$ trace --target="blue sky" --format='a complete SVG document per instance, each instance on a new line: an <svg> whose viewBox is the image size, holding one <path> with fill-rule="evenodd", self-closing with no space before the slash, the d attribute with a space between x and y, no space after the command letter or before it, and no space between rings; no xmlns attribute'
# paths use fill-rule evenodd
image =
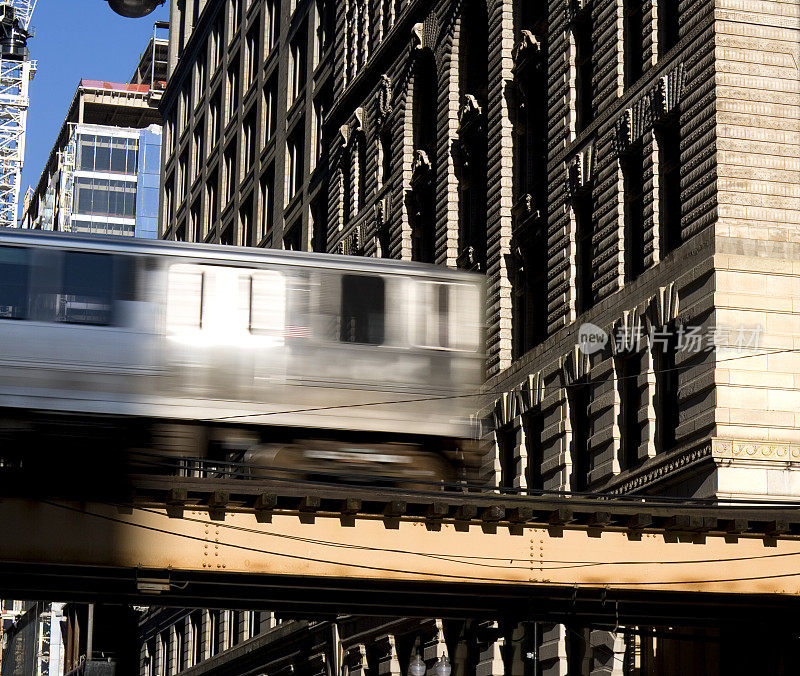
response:
<svg viewBox="0 0 800 676"><path fill-rule="evenodd" d="M127 82L132 75L139 58L151 35L154 21L168 19L168 2L143 19L127 19L115 14L104 0L39 0L31 24L37 33L28 43L32 59L38 60L38 71L30 87L31 102L28 115L27 141L20 198L20 206L28 184L35 188L66 114L80 78Z"/></svg>

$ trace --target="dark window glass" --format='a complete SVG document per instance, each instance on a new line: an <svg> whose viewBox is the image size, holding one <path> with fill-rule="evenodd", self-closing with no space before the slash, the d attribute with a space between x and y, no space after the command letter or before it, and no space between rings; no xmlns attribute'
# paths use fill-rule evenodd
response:
<svg viewBox="0 0 800 676"><path fill-rule="evenodd" d="M384 312L385 302L384 281L381 277L354 275L346 275L342 277L341 294L341 316L340 341L345 342L380 345L384 340Z"/></svg>
<svg viewBox="0 0 800 676"><path fill-rule="evenodd" d="M570 490L579 492L588 490L588 477L590 469L589 449L590 429L590 396L589 387L585 385L574 385L567 390L568 404L572 438L571 453L571 461L572 469L570 479Z"/></svg>
<svg viewBox="0 0 800 676"><path fill-rule="evenodd" d="M499 457L501 467L500 486L504 487L513 488L515 479L517 474L517 462L518 432L517 427L511 426L497 431L497 438Z"/></svg>
<svg viewBox="0 0 800 676"><path fill-rule="evenodd" d="M113 259L110 255L78 252L67 252L64 256L63 279L63 292L60 299L57 317L59 321L70 323L95 324L109 324L111 319L113 283Z"/></svg>
<svg viewBox="0 0 800 676"><path fill-rule="evenodd" d="M111 137L97 137L95 157L95 171L109 171L111 167Z"/></svg>
<svg viewBox="0 0 800 676"><path fill-rule="evenodd" d="M126 139L112 139L111 162L111 172L124 173L127 169L127 156Z"/></svg>
<svg viewBox="0 0 800 676"><path fill-rule="evenodd" d="M90 171L94 169L94 136L81 136L79 141L80 151L80 163L78 168L81 170L86 170Z"/></svg>
<svg viewBox="0 0 800 676"><path fill-rule="evenodd" d="M27 249L10 247L0 247L0 319L25 319L27 312L28 290L29 255Z"/></svg>

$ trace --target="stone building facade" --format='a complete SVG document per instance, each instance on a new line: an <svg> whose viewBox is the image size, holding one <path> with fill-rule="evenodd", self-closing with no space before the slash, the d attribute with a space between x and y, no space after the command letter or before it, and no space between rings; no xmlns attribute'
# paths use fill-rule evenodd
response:
<svg viewBox="0 0 800 676"><path fill-rule="evenodd" d="M323 139L326 179L312 196L315 177L304 167L302 246L352 255L393 257L474 269L487 275L487 377L483 415L493 421L483 473L488 483L517 489L662 494L725 500L736 498L795 500L800 492L800 79L800 5L797 0L548 0L344 0L335 3L335 35L325 68L333 106L326 112ZM557 625L498 623L493 640L448 641L445 622L429 620L441 630L456 673L517 674L727 673L723 658L735 637L713 637L702 643ZM380 654L378 674L407 673L366 639L363 655ZM417 621L405 620L385 633L388 642L415 630ZM169 207L163 235L175 238L182 222ZM258 243L292 248L285 235ZM167 191L179 152L166 163ZM181 85L170 82L165 102L176 97ZM741 661L767 659L735 650ZM208 241L237 241L217 231ZM292 148L290 131L276 154ZM284 162L283 181L298 165ZM530 650L512 651L534 635ZM289 199L282 226L292 221ZM308 97L304 101L306 119L313 117ZM490 637L490 623L474 627Z"/></svg>

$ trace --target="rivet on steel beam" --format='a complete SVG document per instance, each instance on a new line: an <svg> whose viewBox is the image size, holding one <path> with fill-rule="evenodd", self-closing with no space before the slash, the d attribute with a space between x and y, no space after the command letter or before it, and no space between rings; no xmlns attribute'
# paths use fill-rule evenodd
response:
<svg viewBox="0 0 800 676"><path fill-rule="evenodd" d="M509 520L516 523L524 523L533 519L533 509L527 505L513 508L509 512Z"/></svg>
<svg viewBox="0 0 800 676"><path fill-rule="evenodd" d="M386 505L383 511L383 515L395 517L400 516L406 513L407 507L407 503L403 501L389 501Z"/></svg>
<svg viewBox="0 0 800 676"><path fill-rule="evenodd" d="M341 513L349 515L357 514L362 508L362 503L361 499L353 498L347 498L343 500L340 509Z"/></svg>
<svg viewBox="0 0 800 676"><path fill-rule="evenodd" d="M485 508L481 514L481 520L489 522L495 522L499 521L504 518L505 514L505 510L501 507L497 505L490 505L489 507Z"/></svg>
<svg viewBox="0 0 800 676"><path fill-rule="evenodd" d="M428 506L426 513L426 517L430 519L440 519L447 516L449 512L449 504L442 502L434 502Z"/></svg>
<svg viewBox="0 0 800 676"><path fill-rule="evenodd" d="M571 509L564 507L559 507L551 512L548 520L551 525L563 525L574 521L573 513Z"/></svg>
<svg viewBox="0 0 800 676"><path fill-rule="evenodd" d="M313 512L319 509L321 502L320 497L316 496L306 496L301 499L299 505L299 511L304 512Z"/></svg>

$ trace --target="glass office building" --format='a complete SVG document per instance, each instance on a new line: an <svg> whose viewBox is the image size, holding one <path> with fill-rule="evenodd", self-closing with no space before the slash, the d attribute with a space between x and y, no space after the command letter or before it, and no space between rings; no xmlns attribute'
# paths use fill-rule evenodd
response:
<svg viewBox="0 0 800 676"><path fill-rule="evenodd" d="M68 220L63 229L75 232L121 235L155 238L157 234L158 194L160 163L161 129L155 126L144 129L134 129L82 124L75 127L71 141L65 152L65 165L73 164L73 171L65 171L62 180L65 184L62 194L72 195L72 203L65 214Z"/></svg>

